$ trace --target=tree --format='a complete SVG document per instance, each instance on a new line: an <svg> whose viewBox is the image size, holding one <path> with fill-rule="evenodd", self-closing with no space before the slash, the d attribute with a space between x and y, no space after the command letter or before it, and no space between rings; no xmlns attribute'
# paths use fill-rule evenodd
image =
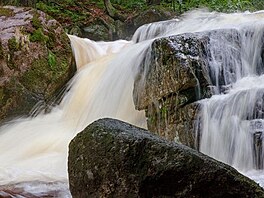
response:
<svg viewBox="0 0 264 198"><path fill-rule="evenodd" d="M119 20L123 22L127 19L127 17L119 13L112 5L110 1L111 0L104 0L104 4L107 12L109 16L116 20Z"/></svg>
<svg viewBox="0 0 264 198"><path fill-rule="evenodd" d="M162 0L147 0L147 4L150 5L159 5L161 1Z"/></svg>

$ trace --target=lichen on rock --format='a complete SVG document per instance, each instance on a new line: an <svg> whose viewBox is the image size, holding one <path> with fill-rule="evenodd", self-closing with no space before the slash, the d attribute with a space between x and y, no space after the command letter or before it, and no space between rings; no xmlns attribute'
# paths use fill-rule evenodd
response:
<svg viewBox="0 0 264 198"><path fill-rule="evenodd" d="M10 6L3 6L0 10L8 10L11 14L0 15L0 87L1 91L0 116L0 122L4 120L17 116L28 115L32 107L40 101L48 106L48 103L58 90L62 88L73 75L75 71L73 64L73 57L68 37L59 23L44 13L31 8L16 7Z"/></svg>

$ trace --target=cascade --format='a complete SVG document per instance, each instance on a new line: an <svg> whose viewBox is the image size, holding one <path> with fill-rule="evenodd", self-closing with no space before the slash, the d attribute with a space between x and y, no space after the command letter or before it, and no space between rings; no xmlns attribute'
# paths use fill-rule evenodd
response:
<svg viewBox="0 0 264 198"><path fill-rule="evenodd" d="M236 167L241 171L246 171L249 176L258 181L262 180L254 170L263 167L263 155L262 148L263 142L262 133L264 129L263 97L264 93L264 81L262 55L264 24L264 12L225 14L200 10L186 13L179 19L145 25L138 29L134 35L132 41L95 42L70 35L73 51L75 55L78 71L70 83L62 101L47 114L41 113L33 118L21 118L6 124L0 128L0 185L15 184L20 185L25 184L33 192L36 188L27 183L32 181L44 182L53 182L53 188L67 189L67 148L70 140L90 123L99 118L108 117L116 118L142 127L146 127L144 112L135 111L132 96L134 79L142 62L147 65L149 60L147 54L152 42L156 38L185 33L200 32L218 29L234 29L238 31L241 43L237 44L235 40L227 40L221 37L217 38L211 38L212 42L208 52L209 74L214 95L209 99L201 100L202 109L200 113L200 151L213 157Z"/></svg>

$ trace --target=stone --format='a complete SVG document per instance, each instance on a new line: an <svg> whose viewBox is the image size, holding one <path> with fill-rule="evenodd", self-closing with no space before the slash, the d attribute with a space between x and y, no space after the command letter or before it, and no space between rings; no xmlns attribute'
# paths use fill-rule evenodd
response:
<svg viewBox="0 0 264 198"><path fill-rule="evenodd" d="M65 85L74 74L75 70L74 61L68 37L59 23L44 13L31 8L16 7L10 6L0 7L0 121L7 120L17 116L29 115L30 110L36 105L40 103L47 107L52 99Z"/></svg>
<svg viewBox="0 0 264 198"><path fill-rule="evenodd" d="M129 16L125 22L123 22L116 20L115 23L115 27L113 33L113 38L116 39L123 39L130 40L133 36L136 30L141 27L141 26L146 24L147 25L154 22L163 21L171 19L175 17L175 13L171 12L171 10L164 8L161 6L152 6L147 9L147 10L140 12L133 16Z"/></svg>
<svg viewBox="0 0 264 198"><path fill-rule="evenodd" d="M223 53L234 53L237 58L237 62L241 61L239 51L232 48L236 43L237 49L240 49L240 36L237 30L229 29L231 30L215 30L206 32L190 33L183 34L156 39L149 50L149 60L145 59L136 78L134 85L133 97L136 109L141 110L145 110L148 124L148 129L153 132L161 135L170 140L177 140L195 149L197 146L195 129L198 113L197 102L202 99L211 97L214 92L216 85L225 87L224 79L232 78L231 71L235 71L231 62L228 68L223 69L224 65L220 65L223 74L219 77L219 82L216 82L212 74L214 68L210 68L211 53L217 53L221 59L220 49L211 46L217 46L216 43L222 45L221 49L226 48ZM230 43L228 46L225 42Z"/></svg>
<svg viewBox="0 0 264 198"><path fill-rule="evenodd" d="M264 193L263 189L250 179L242 175L233 168L223 163L217 161L201 153L186 146L165 140L145 130L121 121L106 118L94 122L76 136L71 142L69 146L68 168L70 188L71 193L73 197L113 197L117 198L126 197L155 197L159 198L164 197L209 197L254 197L259 198L264 197Z"/></svg>

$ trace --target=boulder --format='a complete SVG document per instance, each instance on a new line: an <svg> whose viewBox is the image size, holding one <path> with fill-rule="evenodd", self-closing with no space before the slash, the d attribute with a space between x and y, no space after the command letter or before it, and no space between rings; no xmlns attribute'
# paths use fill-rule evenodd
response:
<svg viewBox="0 0 264 198"><path fill-rule="evenodd" d="M223 53L236 53L237 59L236 61L240 61L240 55L238 50L230 49L234 47L233 42L240 48L239 31L231 29L229 30L215 30L206 32L194 33L189 33L156 39L152 44L150 51L149 61L144 60L134 84L133 96L136 109L141 110L145 110L148 124L148 129L165 137L170 140L178 139L182 143L195 148L195 133L193 127L197 121L198 107L197 101L211 96L213 92L212 86L221 85L226 85L225 79L229 79L225 76L230 76L234 70L231 63L227 66L231 67L223 69L224 65L219 65L220 69L219 73L222 73L217 83L211 73L214 73L213 68L210 67L211 53L219 54L219 59ZM225 52L218 52L221 48ZM217 44L224 45L219 47ZM211 48L215 45L218 47ZM230 48L226 50L222 48Z"/></svg>
<svg viewBox="0 0 264 198"><path fill-rule="evenodd" d="M76 136L71 142L69 146L68 171L69 175L70 190L73 197L113 197L117 198L126 197L175 197L179 198L184 197L244 197L259 198L264 197L264 190L254 182L241 174L233 168L215 160L186 146L163 139L145 130L117 120L111 119L102 119L94 122Z"/></svg>
<svg viewBox="0 0 264 198"><path fill-rule="evenodd" d="M150 6L148 9L141 12L139 12L135 15L128 18L125 22L117 21L116 20L115 27L115 39L125 39L129 40L134 35L135 31L143 25L145 24L149 24L154 22L163 21L171 19L176 16L175 15L174 11L173 13L168 7L167 9L161 6Z"/></svg>
<svg viewBox="0 0 264 198"><path fill-rule="evenodd" d="M73 61L73 57L68 37L58 22L42 12L31 8L14 7L10 6L0 7L0 120L9 119L16 116L27 115L34 106L38 103L43 103L45 106L54 96L67 82L73 75L75 71Z"/></svg>

